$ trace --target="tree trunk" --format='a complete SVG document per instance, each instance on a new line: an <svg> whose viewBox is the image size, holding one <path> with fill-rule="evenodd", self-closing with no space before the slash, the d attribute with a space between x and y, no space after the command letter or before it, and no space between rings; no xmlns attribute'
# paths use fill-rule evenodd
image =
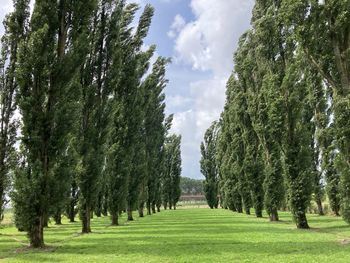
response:
<svg viewBox="0 0 350 263"><path fill-rule="evenodd" d="M155 214L156 212L156 206L153 202L152 207L152 213Z"/></svg>
<svg viewBox="0 0 350 263"><path fill-rule="evenodd" d="M118 213L111 213L111 222L112 220L111 225L113 226L117 226L119 225L118 218Z"/></svg>
<svg viewBox="0 0 350 263"><path fill-rule="evenodd" d="M161 206L157 206L157 211L158 213L161 212Z"/></svg>
<svg viewBox="0 0 350 263"><path fill-rule="evenodd" d="M62 220L61 213L59 212L54 216L55 224L58 225L62 225Z"/></svg>
<svg viewBox="0 0 350 263"><path fill-rule="evenodd" d="M139 217L144 217L144 202L141 202L139 206L138 213L139 211Z"/></svg>
<svg viewBox="0 0 350 263"><path fill-rule="evenodd" d="M316 201L318 209L318 214L321 216L325 215L324 214L322 203L321 199L319 198L318 197Z"/></svg>
<svg viewBox="0 0 350 263"><path fill-rule="evenodd" d="M255 210L255 214L257 218L262 218L263 217L262 212L262 210Z"/></svg>
<svg viewBox="0 0 350 263"><path fill-rule="evenodd" d="M295 214L295 218L296 224L298 229L309 229L309 227L305 213L300 214L296 215Z"/></svg>
<svg viewBox="0 0 350 263"><path fill-rule="evenodd" d="M147 215L151 215L152 214L151 211L151 205L148 201L147 204Z"/></svg>
<svg viewBox="0 0 350 263"><path fill-rule="evenodd" d="M91 231L90 220L91 222L91 217L90 206L89 208L86 204L85 207L85 211L83 211L82 222L82 233L90 233Z"/></svg>
<svg viewBox="0 0 350 263"><path fill-rule="evenodd" d="M75 205L71 206L69 212L69 216L68 214L71 223L75 222L75 215L74 206Z"/></svg>
<svg viewBox="0 0 350 263"><path fill-rule="evenodd" d="M279 221L279 218L277 209L273 209L270 214L269 217L270 217L270 221L273 222Z"/></svg>
<svg viewBox="0 0 350 263"><path fill-rule="evenodd" d="M250 212L250 208L246 208L245 211L246 214L248 215L252 214Z"/></svg>
<svg viewBox="0 0 350 263"><path fill-rule="evenodd" d="M334 211L333 211L335 216L339 217L340 215L340 214L338 209L334 209Z"/></svg>
<svg viewBox="0 0 350 263"><path fill-rule="evenodd" d="M44 222L44 216L39 216L35 221L30 232L29 231L30 246L34 248L43 248L44 246L44 239L43 232L44 226L43 228Z"/></svg>
<svg viewBox="0 0 350 263"><path fill-rule="evenodd" d="M102 211L102 215L106 217L107 215L108 217L108 205L106 199L107 201L107 197L104 202L103 208Z"/></svg>
<svg viewBox="0 0 350 263"><path fill-rule="evenodd" d="M95 212L97 217L100 218L102 215L101 210L99 209Z"/></svg>
<svg viewBox="0 0 350 263"><path fill-rule="evenodd" d="M127 220L129 221L133 221L134 220L133 217L132 212L132 208L129 206L128 205L127 212L127 216L128 216Z"/></svg>

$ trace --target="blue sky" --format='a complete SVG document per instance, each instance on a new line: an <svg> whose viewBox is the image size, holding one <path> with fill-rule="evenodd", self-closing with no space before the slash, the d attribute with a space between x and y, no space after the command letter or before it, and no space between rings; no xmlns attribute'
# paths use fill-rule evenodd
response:
<svg viewBox="0 0 350 263"><path fill-rule="evenodd" d="M150 32L145 42L146 47L152 44L157 44L157 55L172 57L173 63L168 67L167 76L169 84L166 90L167 114L173 113L175 114L172 132L182 135L182 175L194 178L202 178L199 166L200 154L199 147L205 131L214 120L218 119L223 108L225 97L225 84L233 68L233 54L236 48L240 35L249 28L252 8L255 0L134 0L142 6L148 3L155 7L155 14ZM11 10L11 0L1 0L0 11L0 19L2 20L5 14Z"/></svg>
<svg viewBox="0 0 350 263"><path fill-rule="evenodd" d="M173 57L173 63L169 66L167 76L170 82L166 90L167 100L167 113L175 113L174 123L172 131L183 136L182 145L183 176L195 178L202 178L199 165L200 155L199 147L205 131L214 120L218 119L223 108L225 97L225 88L226 82L233 68L233 54L236 48L240 35L249 28L252 9L254 0L140 0L141 4L149 3L153 5L156 10L150 34L146 42L147 46L154 43L158 46L158 55Z"/></svg>

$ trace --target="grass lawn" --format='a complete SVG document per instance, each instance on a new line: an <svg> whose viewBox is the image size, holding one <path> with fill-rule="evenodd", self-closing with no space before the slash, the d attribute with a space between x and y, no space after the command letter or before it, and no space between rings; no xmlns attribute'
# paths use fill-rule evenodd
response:
<svg viewBox="0 0 350 263"><path fill-rule="evenodd" d="M43 250L31 250L26 247L27 240L24 233L18 233L14 227L0 228L0 262L143 262L211 262L316 262L350 262L350 228L339 218L308 215L310 224L313 228L309 230L296 230L288 213L281 213L281 223L270 223L266 218L261 219L220 209L214 210L199 208L180 209L174 211L163 211L158 214L141 218L129 223L122 220L122 225L118 227L110 227L108 218L93 219L93 233L88 235L80 235L80 223L65 223L61 226L51 225L45 232L47 248Z"/></svg>

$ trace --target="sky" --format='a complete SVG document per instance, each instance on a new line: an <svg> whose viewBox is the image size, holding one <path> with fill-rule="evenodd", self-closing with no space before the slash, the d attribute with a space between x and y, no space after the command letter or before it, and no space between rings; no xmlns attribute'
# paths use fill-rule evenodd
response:
<svg viewBox="0 0 350 263"><path fill-rule="evenodd" d="M158 55L172 58L172 62L169 66L167 72L168 85L166 91L166 114L174 114L172 132L182 136L182 176L200 179L204 178L200 172L200 144L206 130L214 120L218 120L223 109L225 98L226 82L233 69L233 54L237 47L239 38L250 26L250 21L254 0L133 0L143 6L150 3L156 9L149 35L145 41L145 47L156 43ZM12 0L0 0L0 21L12 8ZM3 34L3 28L0 26L0 34Z"/></svg>

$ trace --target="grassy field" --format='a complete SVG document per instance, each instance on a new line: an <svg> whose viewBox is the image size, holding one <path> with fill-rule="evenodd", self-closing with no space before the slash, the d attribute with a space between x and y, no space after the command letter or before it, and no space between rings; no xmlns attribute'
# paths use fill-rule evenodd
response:
<svg viewBox="0 0 350 263"><path fill-rule="evenodd" d="M88 235L81 235L79 222L71 224L66 222L61 226L51 225L45 233L47 248L43 250L31 250L27 248L25 234L17 232L14 227L0 228L0 262L143 262L247 262L350 262L350 228L339 218L308 215L312 230L296 230L288 213L281 213L281 223L271 223L266 219L257 219L253 216L243 215L220 209L214 210L199 208L180 209L173 211L162 211L161 213L143 218L138 218L130 223L123 221L120 227L110 227L108 218L93 219L93 233Z"/></svg>

